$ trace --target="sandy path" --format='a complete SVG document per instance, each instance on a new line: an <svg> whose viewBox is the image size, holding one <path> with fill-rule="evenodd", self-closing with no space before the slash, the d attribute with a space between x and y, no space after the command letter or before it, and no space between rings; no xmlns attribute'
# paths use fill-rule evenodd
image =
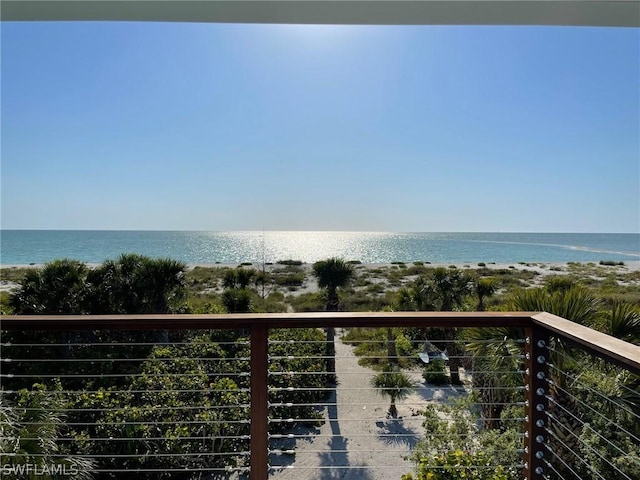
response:
<svg viewBox="0 0 640 480"><path fill-rule="evenodd" d="M399 480L401 475L412 470L412 463L404 458L422 437L422 417L411 414L427 403L440 400L457 393L449 388L444 389L421 386L406 400L398 404L399 419L395 420L386 418L389 403L370 386L370 379L375 374L372 370L358 365L358 360L353 353L353 347L343 344L337 334L336 341L336 366L338 385L329 402L335 404L327 406L324 410L326 421L310 440L299 439L287 448L295 448L295 455L272 455L272 465L288 465L286 469L274 473L271 477L275 480ZM416 381L422 380L417 371L414 375Z"/></svg>

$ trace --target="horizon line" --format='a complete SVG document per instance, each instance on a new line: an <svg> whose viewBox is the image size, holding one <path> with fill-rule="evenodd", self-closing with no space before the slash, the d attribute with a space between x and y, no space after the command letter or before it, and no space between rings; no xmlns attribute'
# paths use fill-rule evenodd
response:
<svg viewBox="0 0 640 480"><path fill-rule="evenodd" d="M467 230L412 230L339 230L335 229L317 230L283 230L279 229L235 230L180 229L131 229L109 228L91 228L87 229L69 228L6 228L0 227L0 232L5 231L26 231L59 232L65 231L72 232L195 232L218 233L363 233L383 233L402 234L425 233L454 233L458 234L473 233L502 234L592 234L612 234L616 235L625 234L635 234L640 235L640 231L619 231L615 232L609 231L533 231L499 230L479 230L475 231Z"/></svg>

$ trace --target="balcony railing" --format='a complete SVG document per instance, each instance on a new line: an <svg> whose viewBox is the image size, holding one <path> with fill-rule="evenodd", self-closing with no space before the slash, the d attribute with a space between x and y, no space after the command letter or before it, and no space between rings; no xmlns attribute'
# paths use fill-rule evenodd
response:
<svg viewBox="0 0 640 480"><path fill-rule="evenodd" d="M50 409L60 411L65 426L55 441L63 447L20 459L20 453L3 451L3 473L15 473L16 466L46 458L55 463L80 458L71 474L90 464L97 478L120 478L145 474L187 478L313 479L346 478L398 479L414 467L407 458L425 435L423 409L438 403L432 396L437 392L468 399L467 407L479 413L479 429L492 427L494 421L513 422L516 433L516 463L501 466L525 479L588 478L631 478L640 468L640 459L625 449L640 445L638 433L617 425L618 414L638 416L638 389L633 380L640 372L640 348L548 313L399 312L393 313L234 314L230 315L9 316L1 318L3 400L11 400L24 414L21 425L23 436L36 431L47 408L29 401L45 389L63 400ZM352 328L410 327L424 332L437 328L444 334L437 347L447 353L451 373L459 372L465 386L441 388L422 386L402 404L398 417L386 415L388 401L377 395L370 381L379 371L359 365L345 333ZM623 391L620 395L597 391L576 365L588 354L598 361ZM401 363L417 382L415 355L390 350L384 354L364 354L361 358ZM584 448L585 436L591 435L593 444L607 443L626 464ZM611 438L583 420L585 408L616 432ZM469 328L490 333L480 340L446 333ZM342 329L332 344L337 351L327 350L324 331L332 328ZM500 405L500 388L512 390L513 405ZM1 442L15 442L17 437L3 426ZM191 331L189 342L175 341L175 332ZM310 329L308 338L293 337L291 329ZM519 379L519 386L494 381L501 376ZM513 408L511 417L497 417L507 406ZM385 348L385 339L366 341ZM493 363L481 362L483 350ZM494 349L486 352L479 341Z"/></svg>

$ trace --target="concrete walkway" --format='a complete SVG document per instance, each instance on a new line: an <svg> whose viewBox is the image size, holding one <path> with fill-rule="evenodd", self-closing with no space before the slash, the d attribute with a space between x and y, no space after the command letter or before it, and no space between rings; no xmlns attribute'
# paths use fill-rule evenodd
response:
<svg viewBox="0 0 640 480"><path fill-rule="evenodd" d="M454 389L425 386L418 371L412 374L416 381L422 381L421 386L405 401L398 403L398 419L387 419L389 403L370 386L370 381L376 371L360 366L351 346L342 343L340 336L336 334L336 368L338 385L324 409L325 423L313 431L311 439L298 439L286 447L295 449L295 454L272 455L271 465L285 465L284 469L273 473L271 479L280 480L399 480L402 474L412 471L413 463L405 458L422 437L422 418L414 413L429 403L441 401L456 393ZM292 433L305 434L309 431L300 430Z"/></svg>

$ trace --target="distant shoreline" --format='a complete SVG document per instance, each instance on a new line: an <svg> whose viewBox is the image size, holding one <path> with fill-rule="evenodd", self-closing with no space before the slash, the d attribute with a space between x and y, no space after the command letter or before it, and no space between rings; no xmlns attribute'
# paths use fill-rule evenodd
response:
<svg viewBox="0 0 640 480"><path fill-rule="evenodd" d="M532 271L536 273L538 283L542 282L547 276L572 274L568 270L569 264L592 265L606 273L613 272L627 273L640 271L640 261L630 261L620 265L601 265L595 262L530 262L498 263L491 262L465 263L454 262L448 263L430 263L422 262L425 268L450 268L454 265L456 269L465 271L488 270L503 270ZM388 262L386 263L353 263L354 269L359 270L369 271L387 268L408 268L414 266L414 262ZM305 273L311 284L297 292L297 294L319 290L313 278L313 263L304 263L299 266ZM191 270L197 267L204 268L239 268L241 264L231 263L233 264L187 264L187 269ZM285 267L286 265L274 263L266 266L271 269ZM246 265L246 268L262 269L262 264Z"/></svg>
<svg viewBox="0 0 640 480"><path fill-rule="evenodd" d="M449 268L453 266L457 269L465 271L490 270L501 270L528 271L535 272L537 279L535 283L540 284L546 277L554 275L566 275L574 273L569 270L570 264L577 265L591 265L606 275L611 272L629 273L640 271L640 261L630 261L620 265L600 265L594 262L539 262L487 263L483 265L483 262L475 263L423 263L424 267L431 268L436 268L440 267ZM316 292L320 290L313 275L313 263L303 263L295 266L304 272L306 279L305 286L289 293L295 295L311 292ZM376 274L374 270L398 268L409 268L414 266L414 262L395 262L391 263L352 263L356 271L370 272ZM187 272L197 268L253 268L259 271L263 268L262 264L254 263L250 265L239 263L187 263ZM5 270L13 270L39 268L44 264L23 264L21 265L0 265L0 291L10 291L18 287L18 283L3 279L1 274ZM284 264L273 263L264 265L268 272L280 268L288 267ZM100 265L99 263L86 263L91 269Z"/></svg>
<svg viewBox="0 0 640 480"><path fill-rule="evenodd" d="M363 267L368 269L404 265L408 267L415 265L423 265L428 268L449 267L454 266L459 269L468 269L472 270L482 268L494 270L510 268L547 271L553 267L565 267L571 264L593 265L605 268L621 268L630 271L640 271L640 260L632 260L630 261L621 261L623 265L609 265L596 262L576 262L572 261L562 262L477 262L397 262L365 263L357 261L350 262L355 267ZM240 267L255 268L262 268L262 262L204 263L200 262L194 263L185 262L188 271L197 267L204 268L236 268ZM14 269L41 268L46 263L31 263L29 264L0 264L0 269ZM275 262L268 262L264 265L272 268L286 266L286 264ZM312 268L314 263L304 262L297 266L304 269ZM82 262L88 266L94 268L102 264L94 262Z"/></svg>

